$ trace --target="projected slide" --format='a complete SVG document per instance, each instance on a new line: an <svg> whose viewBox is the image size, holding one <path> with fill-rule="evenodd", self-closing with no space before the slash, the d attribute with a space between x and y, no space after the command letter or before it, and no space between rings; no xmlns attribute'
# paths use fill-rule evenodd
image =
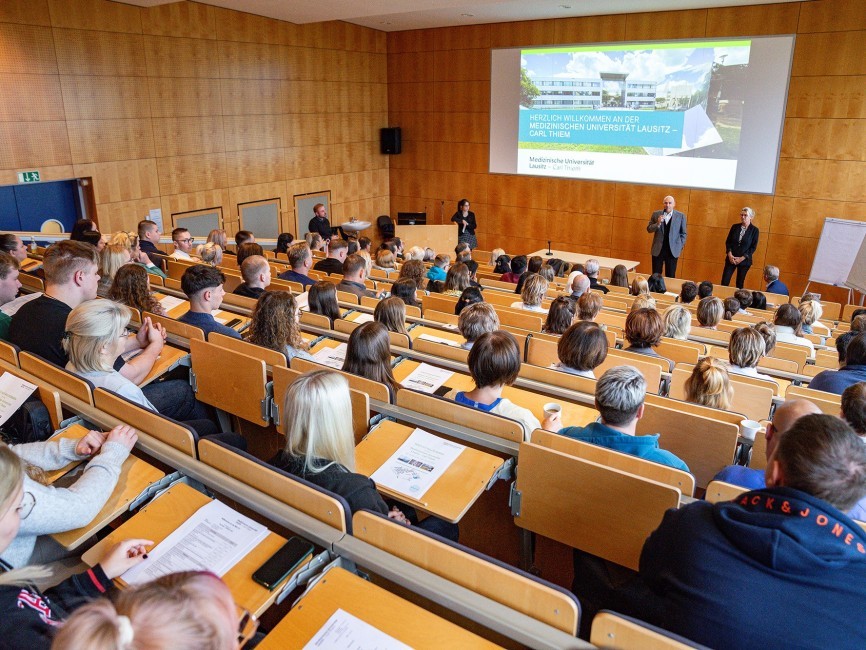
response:
<svg viewBox="0 0 866 650"><path fill-rule="evenodd" d="M491 171L511 162L514 173L723 189L772 192L772 183L753 187L741 164L745 160L750 171L758 154L763 166L770 159L769 179L774 180L789 71L792 39L785 37L788 48L768 49L769 39L742 39L535 48L494 52L491 128ZM514 158L500 154L513 145ZM758 142L746 140L750 135L758 137Z"/></svg>

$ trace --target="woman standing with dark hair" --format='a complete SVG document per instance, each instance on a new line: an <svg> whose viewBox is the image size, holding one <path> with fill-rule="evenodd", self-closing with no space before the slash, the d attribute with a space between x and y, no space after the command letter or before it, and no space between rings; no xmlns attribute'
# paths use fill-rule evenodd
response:
<svg viewBox="0 0 866 650"><path fill-rule="evenodd" d="M477 227L475 214L469 210L470 204L469 199L461 199L457 205L457 210L450 220L458 225L458 243L467 243L471 249L477 248L477 240L475 234L476 227Z"/></svg>

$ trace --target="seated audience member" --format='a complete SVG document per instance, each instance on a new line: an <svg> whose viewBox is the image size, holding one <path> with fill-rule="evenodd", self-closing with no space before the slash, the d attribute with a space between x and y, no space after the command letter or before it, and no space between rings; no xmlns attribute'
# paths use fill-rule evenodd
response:
<svg viewBox="0 0 866 650"><path fill-rule="evenodd" d="M632 282L630 288L630 295L635 296L643 294L649 294L649 290L648 281L642 276L636 276Z"/></svg>
<svg viewBox="0 0 866 650"><path fill-rule="evenodd" d="M699 301L707 297L712 296L713 292L713 283L709 281L702 281L698 286L698 292L697 297Z"/></svg>
<svg viewBox="0 0 866 650"><path fill-rule="evenodd" d="M698 361L685 384L685 393L684 400L690 403L723 410L730 410L733 397L734 389L730 381L727 363L711 357L704 357Z"/></svg>
<svg viewBox="0 0 866 650"><path fill-rule="evenodd" d="M600 291L605 294L610 290L598 281L598 274L600 269L600 265L598 259L591 258L586 261L585 268L585 273L590 281L590 288L594 290Z"/></svg>
<svg viewBox="0 0 866 650"><path fill-rule="evenodd" d="M765 320L761 322L753 325L752 328L760 334L764 340L765 346L765 356L770 356L775 349L776 341L775 329L773 325Z"/></svg>
<svg viewBox="0 0 866 650"><path fill-rule="evenodd" d="M8 253L4 252L0 252L0 306L10 302L17 296L18 292L22 285L18 279L19 273L19 260ZM7 340L12 318L0 310L0 340Z"/></svg>
<svg viewBox="0 0 866 650"><path fill-rule="evenodd" d="M89 600L115 591L113 580L141 561L151 540L134 539L121 542L109 550L101 559L99 564L82 573L75 574L43 593L35 582L44 583L52 577L52 570L45 566L16 567L4 560L0 561L0 628L4 647L49 650L54 635L64 618ZM22 461L7 445L0 443L0 528L0 555L4 556L22 524L32 515L36 503L32 493L25 492L23 484L24 470Z"/></svg>
<svg viewBox="0 0 866 650"><path fill-rule="evenodd" d="M499 318L493 306L482 301L466 305L459 314L457 329L466 340L461 347L467 350L471 350L474 343L481 335L499 330L500 326Z"/></svg>
<svg viewBox="0 0 866 650"><path fill-rule="evenodd" d="M304 240L291 245L288 250L287 256L291 270L286 271L278 275L278 279L298 283L304 288L315 283L317 281L309 277L309 271L314 263L309 245Z"/></svg>
<svg viewBox="0 0 866 650"><path fill-rule="evenodd" d="M119 245L125 248L129 252L132 263L141 266L148 274L157 275L164 279L168 276L161 269L152 262L146 253L142 250L140 239L134 233L122 231L113 234L109 240L108 245Z"/></svg>
<svg viewBox="0 0 866 650"><path fill-rule="evenodd" d="M57 242L48 247L43 257L43 267L45 275L45 291L43 295L24 304L13 317L7 339L24 351L31 352L54 364L64 367L69 360L61 342L67 329L66 322L71 311L83 302L95 299L99 276L97 270L98 255L93 247L83 243L65 240ZM157 356L142 353L125 363L120 356L115 362L115 368L125 377L134 383L142 381L152 368ZM148 347L147 328L142 327L137 334L126 336L123 353Z"/></svg>
<svg viewBox="0 0 866 650"><path fill-rule="evenodd" d="M744 289L737 289L734 295L740 306L739 313L742 314L751 315L747 310L751 307L753 298L752 297L752 292Z"/></svg>
<svg viewBox="0 0 866 650"><path fill-rule="evenodd" d="M240 334L235 330L216 321L211 312L220 308L225 292L223 285L225 281L225 275L216 268L202 265L197 265L186 268L181 279L181 288L188 298L190 305L190 309L176 320L184 323L198 327L203 330L206 338L213 332L240 339Z"/></svg>
<svg viewBox="0 0 866 650"><path fill-rule="evenodd" d="M696 317L700 327L716 330L718 325L721 321L724 314L724 305L721 299L713 296L708 296L700 300L696 312Z"/></svg>
<svg viewBox="0 0 866 650"><path fill-rule="evenodd" d="M561 296L554 299L548 311L547 317L542 329L543 333L555 335L562 335L571 325L574 319L575 301L568 297Z"/></svg>
<svg viewBox="0 0 866 650"><path fill-rule="evenodd" d="M446 254L437 254L434 259L434 263L427 272L426 277L430 280L444 282L447 276L447 272L450 266L450 256Z"/></svg>
<svg viewBox="0 0 866 650"><path fill-rule="evenodd" d="M603 305L603 298L597 294L590 292L583 295L577 300L576 307L576 319L583 321L595 321Z"/></svg>
<svg viewBox="0 0 866 650"><path fill-rule="evenodd" d="M461 294L455 306L455 315L459 316L467 306L485 301L480 290L477 287L471 286L465 289Z"/></svg>
<svg viewBox="0 0 866 650"><path fill-rule="evenodd" d="M388 240L388 244L395 256L395 260L404 260L404 245L400 237L393 237Z"/></svg>
<svg viewBox="0 0 866 650"><path fill-rule="evenodd" d="M632 612L645 620L698 643L714 647L759 650L772 647L847 648L866 647L866 634L857 613L866 602L866 532L845 514L866 494L866 447L843 421L830 415L808 415L799 419L781 438L765 470L767 487L718 504L700 501L667 511L658 529L647 539L640 558L640 580L650 591L640 602L653 605Z"/></svg>
<svg viewBox="0 0 866 650"><path fill-rule="evenodd" d="M407 277L399 279L391 285L391 295L403 301L405 305L417 307L422 307L416 296L417 286L414 280Z"/></svg>
<svg viewBox="0 0 866 650"><path fill-rule="evenodd" d="M471 285L469 267L464 263L458 262L449 268L443 288L443 294L459 297L466 288Z"/></svg>
<svg viewBox="0 0 866 650"><path fill-rule="evenodd" d="M866 309L860 308L862 309L855 309L851 317L850 326L852 331L866 331L866 318L861 320L861 316L866 317Z"/></svg>
<svg viewBox="0 0 866 650"><path fill-rule="evenodd" d="M351 399L347 380L336 372L314 371L301 376L288 387L283 403L284 421L283 429L286 437L286 447L269 462L274 467L308 481L345 499L352 513L365 509L384 515L399 522L413 525L456 541L458 532L457 526L431 516L419 522L413 508L400 504L389 507L381 497L371 479L355 472L355 441L352 425Z"/></svg>
<svg viewBox="0 0 866 650"><path fill-rule="evenodd" d="M850 386L843 391L841 401L841 410L840 417L847 422L852 429L859 437L862 442L866 443L866 382L860 382ZM851 518L860 521L866 521L866 495L848 513Z"/></svg>
<svg viewBox="0 0 866 650"><path fill-rule="evenodd" d="M527 259L525 255L519 255L511 259L510 264L510 271L505 273L500 277L500 281L517 284L522 276L526 271Z"/></svg>
<svg viewBox="0 0 866 650"><path fill-rule="evenodd" d="M517 286L515 290L515 294L521 294L526 280L533 275L538 274L544 264L543 258L539 256L533 256L528 260L526 272L518 279Z"/></svg>
<svg viewBox="0 0 866 650"><path fill-rule="evenodd" d="M244 281L234 289L233 294L251 298L258 299L265 291L271 282L271 269L268 260L263 256L254 255L246 258L240 266L241 274Z"/></svg>
<svg viewBox="0 0 866 650"><path fill-rule="evenodd" d="M548 281L548 283L552 282L556 276L555 272L554 267L547 263L543 263L538 273Z"/></svg>
<svg viewBox="0 0 866 650"><path fill-rule="evenodd" d="M821 410L813 403L804 399L794 398L785 400L774 412L772 420L767 426L765 434L766 442L766 459L768 463L780 439L793 425L797 420L806 415L813 414L820 414ZM746 488L752 490L766 487L764 470L747 467L740 465L730 465L719 472L713 480L721 481Z"/></svg>
<svg viewBox="0 0 866 650"><path fill-rule="evenodd" d="M28 255L27 249L22 239L17 235L10 233L0 235L0 252L4 252L21 262L27 259Z"/></svg>
<svg viewBox="0 0 866 650"><path fill-rule="evenodd" d="M493 273L502 275L511 272L511 265L510 267L511 258L505 254L501 254L497 259L494 266Z"/></svg>
<svg viewBox="0 0 866 650"><path fill-rule="evenodd" d="M205 264L215 267L221 265L223 261L223 257L224 249L217 244L212 242L207 242L204 244L198 245L195 250L196 256Z"/></svg>
<svg viewBox="0 0 866 650"><path fill-rule="evenodd" d="M691 304L696 298L698 291L697 285L693 282L687 281L682 284L680 294L676 301L683 304Z"/></svg>
<svg viewBox="0 0 866 650"><path fill-rule="evenodd" d="M570 299L576 300L589 291L591 284L590 280L586 275L578 274L574 278L570 286L571 290Z"/></svg>
<svg viewBox="0 0 866 650"><path fill-rule="evenodd" d="M74 530L87 525L95 518L111 495L120 476L122 467L137 439L136 431L127 425L119 425L106 434L98 431L90 431L82 439L67 439L59 437L40 442L3 446L4 452L10 448L24 463L23 490L29 497L32 508L27 517L23 519L15 537L2 552L2 562L14 567L22 567L34 561L42 563L60 559L65 553L55 544L44 537L40 543L37 537ZM59 469L74 461L86 461L84 469L69 487L59 487L44 484L42 472Z"/></svg>
<svg viewBox="0 0 866 650"><path fill-rule="evenodd" d="M520 352L516 339L508 332L500 330L482 335L476 339L469 353L468 365L475 387L472 391L453 391L447 396L460 404L515 420L523 426L524 439L528 441L533 430L541 428L551 431L558 431L560 427L560 414L549 416L541 423L530 410L514 404L509 400L501 396L505 387L510 386L516 381L521 365Z"/></svg>
<svg viewBox="0 0 866 650"><path fill-rule="evenodd" d="M396 255L387 248L377 251L373 268L377 270L383 271L387 274L389 274L396 271Z"/></svg>
<svg viewBox="0 0 866 650"><path fill-rule="evenodd" d="M547 292L549 284L541 275L536 273L528 276L523 288L521 295L521 300L511 304L512 308L527 310L533 312L546 313L547 309L542 304Z"/></svg>
<svg viewBox="0 0 866 650"><path fill-rule="evenodd" d="M827 370L823 371L813 378L808 387L811 389L840 394L849 386L866 380L866 332L858 332L852 337L845 352L845 365L836 370Z"/></svg>
<svg viewBox="0 0 866 650"><path fill-rule="evenodd" d="M556 277L562 277L565 275L564 270L564 266L565 262L558 258L551 258L545 263L553 269Z"/></svg>
<svg viewBox="0 0 866 650"><path fill-rule="evenodd" d="M505 255L504 249L500 248L494 248L491 253L488 263L491 266L495 266L497 263L500 256Z"/></svg>
<svg viewBox="0 0 866 650"><path fill-rule="evenodd" d="M259 297L251 315L248 340L253 343L284 354L289 363L295 358L314 360L307 351L308 345L302 337L298 322L299 310L293 295L286 291L276 291L274 292L265 292Z"/></svg>
<svg viewBox="0 0 866 650"><path fill-rule="evenodd" d="M316 262L312 269L329 274L335 273L340 275L342 272L343 263L347 256L348 245L347 242L341 239L333 239L329 242L327 257Z"/></svg>
<svg viewBox="0 0 866 650"><path fill-rule="evenodd" d="M755 329L751 327L744 327L734 330L731 334L729 346L729 359L730 365L728 369L730 373L764 379L773 380L770 376L757 372L757 365L765 355L766 346L764 337Z"/></svg>
<svg viewBox="0 0 866 650"><path fill-rule="evenodd" d="M650 293L665 293L667 290L664 278L661 273L653 273L646 282Z"/></svg>
<svg viewBox="0 0 866 650"><path fill-rule="evenodd" d="M472 259L471 255L472 255L471 247L465 242L458 242L454 249L455 255L455 263L466 263L467 261Z"/></svg>
<svg viewBox="0 0 866 650"><path fill-rule="evenodd" d="M597 324L587 321L580 321L570 326L559 340L557 349L559 361L555 366L557 370L595 380L594 369L605 361L608 350L608 343L604 332Z"/></svg>
<svg viewBox="0 0 866 650"><path fill-rule="evenodd" d="M141 250L145 253L153 264L161 269L163 258L166 254L156 246L160 243L161 234L158 224L150 220L143 220L138 223L138 236Z"/></svg>
<svg viewBox="0 0 866 650"><path fill-rule="evenodd" d="M120 245L108 245L100 252L99 273L100 278L97 288L97 295L103 298L107 297L112 283L117 272L121 267L127 264L132 260L129 251L124 247Z"/></svg>
<svg viewBox="0 0 866 650"><path fill-rule="evenodd" d="M374 310L374 321L383 324L389 332L393 332L408 335L406 324L405 304L402 299L392 296L379 301Z"/></svg>
<svg viewBox="0 0 866 650"><path fill-rule="evenodd" d="M767 300L765 295L762 292L754 291L752 293L752 301L751 305L753 309L758 310L767 310Z"/></svg>
<svg viewBox="0 0 866 650"><path fill-rule="evenodd" d="M691 332L691 314L689 310L679 305L673 305L665 310L663 317L665 330L663 336L679 340L687 340Z"/></svg>
<svg viewBox="0 0 866 650"><path fill-rule="evenodd" d="M245 230L239 230L235 236L236 250L239 251L241 246L246 243L256 243L255 236L251 231Z"/></svg>
<svg viewBox="0 0 866 650"><path fill-rule="evenodd" d="M141 265L129 264L118 269L107 296L108 299L140 311L148 312L163 316L167 314L159 301L155 299L149 285L148 274Z"/></svg>
<svg viewBox="0 0 866 650"><path fill-rule="evenodd" d="M305 236L305 241L312 252L313 251L323 251L326 246L326 242L319 233L308 232Z"/></svg>
<svg viewBox="0 0 866 650"><path fill-rule="evenodd" d="M181 260L193 260L192 254L194 239L186 228L175 228L172 232L172 241L174 245L174 250L168 257Z"/></svg>
<svg viewBox="0 0 866 650"><path fill-rule="evenodd" d="M484 289L478 281L477 277L478 263L471 259L470 259L463 263L466 265L469 272L470 280L470 286L474 286L482 290Z"/></svg>
<svg viewBox="0 0 866 650"><path fill-rule="evenodd" d="M311 286L308 291L308 308L311 313L325 316L330 319L332 325L335 320L342 317L337 296L337 287L332 283L328 281L320 281Z"/></svg>
<svg viewBox="0 0 866 650"><path fill-rule="evenodd" d="M398 278L401 279L410 279L414 281L417 290L425 290L426 282L426 268L423 262L418 260L407 260L402 266Z"/></svg>
<svg viewBox="0 0 866 650"><path fill-rule="evenodd" d="M81 236L81 242L95 247L98 253L102 252L106 245L106 240L99 231L95 230L85 231Z"/></svg>
<svg viewBox="0 0 866 650"><path fill-rule="evenodd" d="M740 313L740 302L735 298L729 297L724 299L723 304L724 309L723 318L726 320L733 320L734 317Z"/></svg>
<svg viewBox="0 0 866 650"><path fill-rule="evenodd" d="M849 331L837 336L835 345L837 352L838 364L840 368L845 365L847 354L847 348L855 336L861 332Z"/></svg>
<svg viewBox="0 0 866 650"><path fill-rule="evenodd" d="M365 282L367 278L367 267L364 258L358 254L354 254L347 257L343 263L342 272L343 278L337 286L337 290L353 294L359 297L378 297L374 291L367 289Z"/></svg>
<svg viewBox="0 0 866 650"><path fill-rule="evenodd" d="M276 245L275 249L275 253L287 254L289 247L294 241L294 236L290 233L280 233L278 236Z"/></svg>
<svg viewBox="0 0 866 650"><path fill-rule="evenodd" d="M367 237L363 236L358 239L359 251L365 251L369 254L371 249L372 243L371 239Z"/></svg>
<svg viewBox="0 0 866 650"><path fill-rule="evenodd" d="M417 246L410 247L405 256L406 261L423 261L424 257L424 248L416 245Z"/></svg>
<svg viewBox="0 0 866 650"><path fill-rule="evenodd" d="M84 241L83 236L84 232L97 231L98 229L96 223L90 219L83 218L76 221L70 231L69 241Z"/></svg>
<svg viewBox="0 0 866 650"><path fill-rule="evenodd" d="M661 341L664 330L664 326L661 316L655 309L647 308L640 308L629 313L626 319L624 335L629 344L624 350L639 354L664 359L654 349ZM674 362L666 358L669 364L671 372L673 370Z"/></svg>
<svg viewBox="0 0 866 650"><path fill-rule="evenodd" d="M260 245L254 242L247 241L237 246L236 261L239 267L242 265L244 260L249 257L255 255L260 256L264 256L264 250Z"/></svg>
<svg viewBox="0 0 866 650"><path fill-rule="evenodd" d="M801 314L802 320L802 332L805 334L814 334L813 325L823 316L823 307L819 301L815 300L808 300L804 299L799 303L798 308ZM826 328L822 328L825 334L826 334Z"/></svg>
<svg viewBox="0 0 866 650"><path fill-rule="evenodd" d="M659 434L647 435L636 435L637 421L643 417L646 392L646 382L642 374L632 366L617 366L607 370L597 382L595 392L595 406L600 414L599 420L584 427L567 427L560 430L559 434L689 472L689 468L683 461L670 452L659 448Z"/></svg>
<svg viewBox="0 0 866 650"><path fill-rule="evenodd" d="M612 272L610 283L610 285L624 288L628 288L630 285L628 281L628 272L626 267L620 264L615 266Z"/></svg>
<svg viewBox="0 0 866 650"><path fill-rule="evenodd" d="M800 312L797 307L789 303L785 303L777 308L774 318L774 324L777 342L791 343L801 345L808 348L810 357L814 357L814 346L811 341L802 337L802 318Z"/></svg>
<svg viewBox="0 0 866 650"><path fill-rule="evenodd" d="M789 295L789 291L786 285L779 280L780 271L778 267L770 265L765 266L763 275L767 285L765 289L766 292L788 296Z"/></svg>
<svg viewBox="0 0 866 650"><path fill-rule="evenodd" d="M357 237L351 235L347 235L346 240L348 245L347 250L347 255L352 254L359 253L360 247L358 243Z"/></svg>
<svg viewBox="0 0 866 650"><path fill-rule="evenodd" d="M164 575L150 582L122 590L114 599L102 598L91 601L76 610L59 631L52 646L52 650L128 650L143 648L150 650L237 650L254 636L259 622L248 613L239 614L230 589L217 575L204 571L189 571Z"/></svg>
<svg viewBox="0 0 866 650"><path fill-rule="evenodd" d="M368 322L360 325L351 333L347 346L345 359L342 371L385 384L393 397L402 386L396 381L393 375L388 332L385 326L378 322Z"/></svg>
<svg viewBox="0 0 866 650"><path fill-rule="evenodd" d="M635 296L629 309L630 313L640 309L649 309L656 310L657 304L655 298L648 294L639 294Z"/></svg>

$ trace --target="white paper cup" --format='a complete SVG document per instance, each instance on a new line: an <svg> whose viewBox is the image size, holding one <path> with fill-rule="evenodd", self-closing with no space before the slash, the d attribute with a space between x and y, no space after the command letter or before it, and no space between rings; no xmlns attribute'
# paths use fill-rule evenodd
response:
<svg viewBox="0 0 866 650"><path fill-rule="evenodd" d="M561 414L563 408L559 404L551 402L544 404L543 409L545 417L549 417L557 414Z"/></svg>
<svg viewBox="0 0 866 650"><path fill-rule="evenodd" d="M758 431L762 430L762 426L760 422L753 420L745 419L740 422L740 432L743 437L750 440L754 440Z"/></svg>

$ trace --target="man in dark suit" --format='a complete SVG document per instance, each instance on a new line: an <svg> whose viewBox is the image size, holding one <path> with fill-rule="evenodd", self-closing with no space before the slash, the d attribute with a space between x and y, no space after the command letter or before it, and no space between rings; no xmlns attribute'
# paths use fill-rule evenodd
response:
<svg viewBox="0 0 866 650"><path fill-rule="evenodd" d="M654 233L652 248L652 273L662 273L663 266L665 277L675 277L678 260L684 246L687 234L686 225L686 215L681 212L674 210L676 200L671 196L666 196L663 201L664 209L653 212L647 227L647 232Z"/></svg>
<svg viewBox="0 0 866 650"><path fill-rule="evenodd" d="M746 275L752 264L752 257L757 247L759 236L759 229L751 223L755 213L750 207L744 207L741 211L741 224L733 224L726 239L726 258L721 284L728 287L734 271L737 271L736 286L739 290L743 288Z"/></svg>

